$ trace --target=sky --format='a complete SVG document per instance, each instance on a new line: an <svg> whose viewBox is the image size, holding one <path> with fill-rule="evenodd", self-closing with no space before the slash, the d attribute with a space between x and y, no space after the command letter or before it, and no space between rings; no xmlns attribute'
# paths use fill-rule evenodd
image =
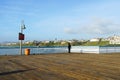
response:
<svg viewBox="0 0 120 80"><path fill-rule="evenodd" d="M97 38L113 36L114 35L120 35L120 0L0 0L0 42L11 41L18 41L18 33L20 32L21 22L23 20L26 27L26 29L22 31L25 35L25 41L40 40L38 41L47 40L53 40L57 39L60 40L64 40L79 39L77 40L86 39Z"/></svg>

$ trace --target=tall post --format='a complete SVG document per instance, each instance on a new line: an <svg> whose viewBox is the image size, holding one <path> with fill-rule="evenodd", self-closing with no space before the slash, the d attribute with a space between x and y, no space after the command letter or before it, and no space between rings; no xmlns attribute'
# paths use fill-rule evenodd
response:
<svg viewBox="0 0 120 80"><path fill-rule="evenodd" d="M22 55L22 40L20 40L20 55ZM21 33L23 33L22 26L21 24Z"/></svg>
<svg viewBox="0 0 120 80"><path fill-rule="evenodd" d="M20 40L20 55L22 55L22 40Z"/></svg>
<svg viewBox="0 0 120 80"><path fill-rule="evenodd" d="M23 29L25 29L24 21L22 21L21 24L20 31L22 32L20 32L23 36ZM20 41L20 55L22 55L22 40L25 40L23 39L19 39Z"/></svg>

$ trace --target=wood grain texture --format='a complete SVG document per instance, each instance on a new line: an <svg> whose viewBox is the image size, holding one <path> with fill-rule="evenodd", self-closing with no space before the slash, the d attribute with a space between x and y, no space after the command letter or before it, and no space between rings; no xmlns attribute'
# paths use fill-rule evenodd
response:
<svg viewBox="0 0 120 80"><path fill-rule="evenodd" d="M57 54L53 54L39 55L19 56L0 56L0 80L120 80L120 54L83 54L69 53L71 54L65 53L61 53Z"/></svg>

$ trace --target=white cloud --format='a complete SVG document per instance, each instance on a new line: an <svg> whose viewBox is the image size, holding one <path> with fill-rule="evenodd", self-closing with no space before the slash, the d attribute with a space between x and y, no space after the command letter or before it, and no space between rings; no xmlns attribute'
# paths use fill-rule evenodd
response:
<svg viewBox="0 0 120 80"><path fill-rule="evenodd" d="M118 31L118 33L120 29L119 26L120 24L118 24L111 20L105 19L96 19L94 20L86 26L87 31L90 33L98 34L102 34L113 33Z"/></svg>
<svg viewBox="0 0 120 80"><path fill-rule="evenodd" d="M91 34L89 35L94 34L108 34L112 33L112 34L120 31L120 26L119 28L120 24L116 23L113 21L108 19L96 18L95 19L91 19L88 23L87 21L85 25L84 23L81 27L81 25L76 25L80 27L74 28L76 27L72 28L65 28L64 31L65 33L70 34Z"/></svg>

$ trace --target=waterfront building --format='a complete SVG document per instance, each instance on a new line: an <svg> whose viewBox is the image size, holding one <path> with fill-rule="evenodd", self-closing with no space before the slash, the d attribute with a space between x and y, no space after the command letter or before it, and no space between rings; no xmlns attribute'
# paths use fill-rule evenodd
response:
<svg viewBox="0 0 120 80"><path fill-rule="evenodd" d="M109 38L109 44L120 44L120 36L115 36L117 35L110 37Z"/></svg>

